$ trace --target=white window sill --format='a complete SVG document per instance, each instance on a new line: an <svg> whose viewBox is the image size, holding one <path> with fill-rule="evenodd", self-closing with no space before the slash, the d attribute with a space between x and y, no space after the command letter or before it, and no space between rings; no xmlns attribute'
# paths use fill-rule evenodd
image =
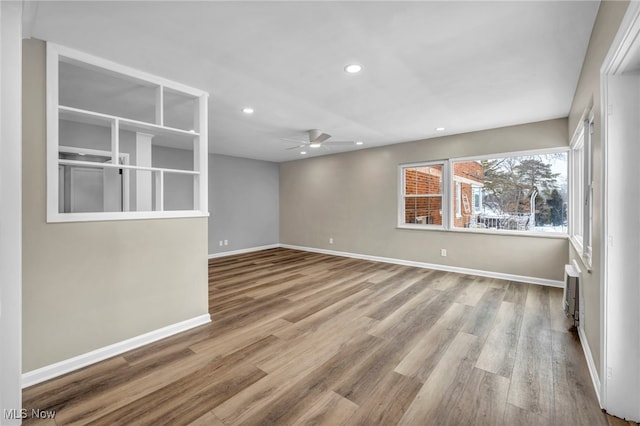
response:
<svg viewBox="0 0 640 426"><path fill-rule="evenodd" d="M559 239L567 239L568 237L567 233L557 232L532 232L528 231L506 230L500 230L477 228L453 228L448 231L453 232L498 235L524 236L527 237L548 238Z"/></svg>
<svg viewBox="0 0 640 426"><path fill-rule="evenodd" d="M423 225L401 224L396 227L396 229L406 229L428 231L433 231L433 230L446 232L465 233L477 234L496 235L519 236L540 238L561 239L568 239L569 237L566 233L554 232L530 232L526 231L504 230L481 229L471 228L456 228L446 229L441 225Z"/></svg>
<svg viewBox="0 0 640 426"><path fill-rule="evenodd" d="M443 225L427 224L401 224L397 226L397 229L402 229L423 230L438 230L443 231L445 230Z"/></svg>
<svg viewBox="0 0 640 426"><path fill-rule="evenodd" d="M205 211L197 211L188 210L184 211L168 211L124 212L108 212L86 213L60 213L50 214L46 223L84 222L97 221L131 220L152 219L165 219L178 218L201 217L208 217L209 213Z"/></svg>
<svg viewBox="0 0 640 426"><path fill-rule="evenodd" d="M586 269L588 273L592 273L592 263L584 254L584 249L583 244L579 240L574 237L569 237L570 242L573 247L578 258Z"/></svg>

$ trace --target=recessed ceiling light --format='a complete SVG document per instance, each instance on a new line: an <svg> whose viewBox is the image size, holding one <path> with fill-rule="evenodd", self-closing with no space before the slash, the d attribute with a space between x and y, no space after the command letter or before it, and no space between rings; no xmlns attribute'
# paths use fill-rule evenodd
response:
<svg viewBox="0 0 640 426"><path fill-rule="evenodd" d="M242 109L242 112L246 114L252 114L254 113L254 109L250 107L246 107Z"/></svg>
<svg viewBox="0 0 640 426"><path fill-rule="evenodd" d="M362 141L356 141L355 144L358 145L362 145L365 143Z"/></svg>
<svg viewBox="0 0 640 426"><path fill-rule="evenodd" d="M343 69L348 73L352 74L359 73L362 69L363 68L361 65L357 64L349 64Z"/></svg>
<svg viewBox="0 0 640 426"><path fill-rule="evenodd" d="M309 147L313 148L317 148L321 147L321 143L311 143L310 142Z"/></svg>
<svg viewBox="0 0 640 426"><path fill-rule="evenodd" d="M441 132L445 130L445 128L443 127L438 127L434 129L437 130L435 131Z"/></svg>
<svg viewBox="0 0 640 426"><path fill-rule="evenodd" d="M300 153L301 155L305 155L308 153L305 151L301 151Z"/></svg>

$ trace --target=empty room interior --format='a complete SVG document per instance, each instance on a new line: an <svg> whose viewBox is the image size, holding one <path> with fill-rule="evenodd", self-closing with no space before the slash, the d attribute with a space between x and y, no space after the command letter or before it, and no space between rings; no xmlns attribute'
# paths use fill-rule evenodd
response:
<svg viewBox="0 0 640 426"><path fill-rule="evenodd" d="M637 173L640 142L640 3L633 1L113 1L15 1L0 1L0 361L0 424L353 425L637 425L640 419L640 191Z"/></svg>

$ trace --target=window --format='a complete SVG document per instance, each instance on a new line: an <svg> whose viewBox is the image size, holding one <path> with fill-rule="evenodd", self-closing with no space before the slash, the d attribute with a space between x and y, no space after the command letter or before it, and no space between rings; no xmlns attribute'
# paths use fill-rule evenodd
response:
<svg viewBox="0 0 640 426"><path fill-rule="evenodd" d="M52 222L204 216L208 215L207 184L207 93L60 46L47 43L47 221Z"/></svg>
<svg viewBox="0 0 640 426"><path fill-rule="evenodd" d="M399 217L399 226L414 228L430 228L436 225L440 228L456 230L483 230L493 232L513 231L527 233L566 233L568 225L567 210L567 169L568 155L566 149L550 150L486 157L455 159L434 163L413 164L401 166L401 197Z"/></svg>
<svg viewBox="0 0 640 426"><path fill-rule="evenodd" d="M453 227L532 232L567 232L567 152L561 152L526 155L520 155L475 159L453 160L453 179L456 191L456 197L460 197L462 205L462 214L455 217Z"/></svg>
<svg viewBox="0 0 640 426"><path fill-rule="evenodd" d="M573 138L570 149L570 166L571 186L570 209L571 213L570 228L570 236L573 243L587 264L591 265L592 247L592 238L591 234L592 224L592 195L593 189L592 180L591 137L594 119L590 116L582 121Z"/></svg>
<svg viewBox="0 0 640 426"><path fill-rule="evenodd" d="M401 166L401 191L400 216L399 221L400 225L419 225L433 227L443 227L443 181L445 169L445 162L425 163Z"/></svg>

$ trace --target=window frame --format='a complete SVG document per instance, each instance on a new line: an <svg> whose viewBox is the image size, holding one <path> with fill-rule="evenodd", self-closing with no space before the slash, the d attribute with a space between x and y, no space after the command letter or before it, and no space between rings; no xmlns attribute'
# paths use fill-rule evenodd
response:
<svg viewBox="0 0 640 426"><path fill-rule="evenodd" d="M448 228L448 222L449 218L446 209L443 207L447 205L449 199L449 195L446 189L446 183L449 169L448 160L435 160L423 162L402 164L398 166L399 181L398 200L398 213L397 224L398 228L417 229L430 229L443 230ZM431 167L433 166L442 166L442 182L440 194L430 194L422 197L441 197L441 214L442 224L429 224L405 223L405 199L410 195L405 194L406 185L404 169L423 167Z"/></svg>
<svg viewBox="0 0 640 426"><path fill-rule="evenodd" d="M570 186L569 203L570 220L569 237L572 244L587 267L591 268L593 243L592 239L593 219L593 151L592 136L594 132L594 115L592 110L582 116L571 140L569 162L569 182Z"/></svg>
<svg viewBox="0 0 640 426"><path fill-rule="evenodd" d="M46 209L47 223L170 218L199 217L208 217L208 130L207 119L208 93L203 91L63 46L48 42L46 56L46 109L47 113L46 148L47 186ZM111 151L114 158L120 158L118 135L121 126L134 127L136 132L143 133L173 134L182 137L193 137L193 171L131 165L115 165L89 166L104 169L115 167L126 170L149 170L155 176L156 182L162 189L164 173L186 174L194 176L193 189L193 208L188 210L164 210L162 190L156 193L157 210L145 211L85 212L74 212L68 213L59 211L59 166L64 160L59 160L59 151L61 147L59 139L60 114L67 115L79 115L111 123ZM59 104L59 64L66 61L91 69L98 69L104 72L116 74L132 81L138 81L156 88L156 122L143 122L123 117L70 107ZM169 91L184 94L193 98L196 104L195 123L193 132L164 126L163 115L163 91Z"/></svg>
<svg viewBox="0 0 640 426"><path fill-rule="evenodd" d="M397 228L402 229L415 229L488 234L495 235L511 235L548 238L568 238L568 232L543 232L512 230L501 230L477 228L463 228L454 226L456 214L455 208L452 204L454 199L454 169L453 164L457 162L474 161L509 157L530 156L559 153L566 153L570 157L569 146L547 148L507 152L450 158L446 159L402 164L398 165L398 221ZM420 224L404 224L404 168L434 165L443 164L443 198L442 225ZM568 186L569 198L571 195L570 170L567 170L568 176Z"/></svg>
<svg viewBox="0 0 640 426"><path fill-rule="evenodd" d="M541 149L496 153L476 156L462 157L454 158L450 159L450 181L454 180L453 172L454 170L453 164L457 162L476 161L514 157L521 157L560 153L568 153L569 147L558 147ZM456 232L461 232L482 233L500 235L517 235L539 237L567 238L568 232L543 232L516 230L475 228L467 228L451 226L450 230ZM568 189L570 191L569 182Z"/></svg>

